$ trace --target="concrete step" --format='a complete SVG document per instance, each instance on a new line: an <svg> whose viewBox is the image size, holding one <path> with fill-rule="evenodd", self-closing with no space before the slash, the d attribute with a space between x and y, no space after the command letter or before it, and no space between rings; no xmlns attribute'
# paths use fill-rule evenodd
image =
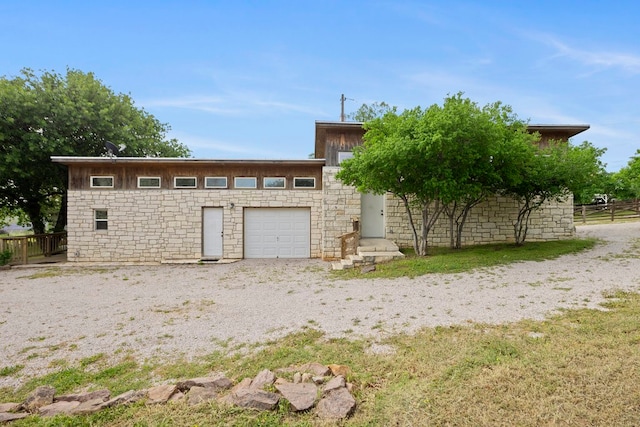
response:
<svg viewBox="0 0 640 427"><path fill-rule="evenodd" d="M363 263L364 261L363 257L359 255L351 254L353 255L347 255L347 258L345 258L349 260L355 265L359 265Z"/></svg>
<svg viewBox="0 0 640 427"><path fill-rule="evenodd" d="M399 250L398 246L393 242L386 239L368 238L360 239L358 250L358 252L393 252Z"/></svg>
<svg viewBox="0 0 640 427"><path fill-rule="evenodd" d="M377 263L390 261L396 259L401 259L405 257L403 253L397 250L395 251L369 251L359 252L359 255L363 258L365 263L369 264L373 263Z"/></svg>

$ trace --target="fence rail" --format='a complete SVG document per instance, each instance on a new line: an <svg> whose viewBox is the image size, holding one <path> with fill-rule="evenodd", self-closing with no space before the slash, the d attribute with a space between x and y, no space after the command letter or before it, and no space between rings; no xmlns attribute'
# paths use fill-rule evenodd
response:
<svg viewBox="0 0 640 427"><path fill-rule="evenodd" d="M43 257L47 257L61 253L66 252L67 248L67 232L56 233L0 238L0 252L9 251L13 254L9 264L27 264L32 259Z"/></svg>
<svg viewBox="0 0 640 427"><path fill-rule="evenodd" d="M640 218L640 201L637 199L629 201L613 201L606 204L578 205L574 207L574 222L580 222L584 224L588 222L594 222L613 221L634 218Z"/></svg>

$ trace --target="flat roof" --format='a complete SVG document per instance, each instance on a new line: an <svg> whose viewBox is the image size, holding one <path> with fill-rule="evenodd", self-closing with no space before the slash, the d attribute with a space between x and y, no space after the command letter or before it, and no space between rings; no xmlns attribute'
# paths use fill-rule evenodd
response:
<svg viewBox="0 0 640 427"><path fill-rule="evenodd" d="M93 157L71 156L51 156L51 160L56 163L66 164L89 163L152 163L173 164L180 163L203 164L221 165L238 164L274 164L297 165L324 165L325 159L275 160L241 159L212 159L168 157L133 157L99 156Z"/></svg>

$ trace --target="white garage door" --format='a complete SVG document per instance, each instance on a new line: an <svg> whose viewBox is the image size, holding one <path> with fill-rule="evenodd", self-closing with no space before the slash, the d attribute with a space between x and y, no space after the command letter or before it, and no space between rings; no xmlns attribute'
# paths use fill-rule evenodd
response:
<svg viewBox="0 0 640 427"><path fill-rule="evenodd" d="M244 258L310 258L310 209L300 208L245 208L244 213Z"/></svg>

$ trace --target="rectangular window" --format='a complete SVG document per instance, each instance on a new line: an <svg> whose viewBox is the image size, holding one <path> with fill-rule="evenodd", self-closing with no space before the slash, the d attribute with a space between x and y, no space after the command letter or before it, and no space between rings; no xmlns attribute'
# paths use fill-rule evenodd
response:
<svg viewBox="0 0 640 427"><path fill-rule="evenodd" d="M237 188L246 188L253 189L257 188L257 178L253 177L235 177L234 180L234 187Z"/></svg>
<svg viewBox="0 0 640 427"><path fill-rule="evenodd" d="M174 188L196 188L197 186L197 178L195 177L175 177L174 180Z"/></svg>
<svg viewBox="0 0 640 427"><path fill-rule="evenodd" d="M94 210L94 216L95 230L108 230L108 215L107 210Z"/></svg>
<svg viewBox="0 0 640 427"><path fill-rule="evenodd" d="M265 177L263 180L263 188L272 189L284 189L286 186L286 179L283 177Z"/></svg>
<svg viewBox="0 0 640 427"><path fill-rule="evenodd" d="M114 177L112 176L91 176L91 182L90 186L93 188L113 188L114 184Z"/></svg>
<svg viewBox="0 0 640 427"><path fill-rule="evenodd" d="M159 177L138 177L138 188L160 188L161 184L161 178Z"/></svg>
<svg viewBox="0 0 640 427"><path fill-rule="evenodd" d="M294 188L315 188L315 178L313 177L295 177L294 180Z"/></svg>
<svg viewBox="0 0 640 427"><path fill-rule="evenodd" d="M205 177L205 188L227 188L227 177Z"/></svg>
<svg viewBox="0 0 640 427"><path fill-rule="evenodd" d="M353 152L338 152L338 164L342 163L345 160L353 157Z"/></svg>

